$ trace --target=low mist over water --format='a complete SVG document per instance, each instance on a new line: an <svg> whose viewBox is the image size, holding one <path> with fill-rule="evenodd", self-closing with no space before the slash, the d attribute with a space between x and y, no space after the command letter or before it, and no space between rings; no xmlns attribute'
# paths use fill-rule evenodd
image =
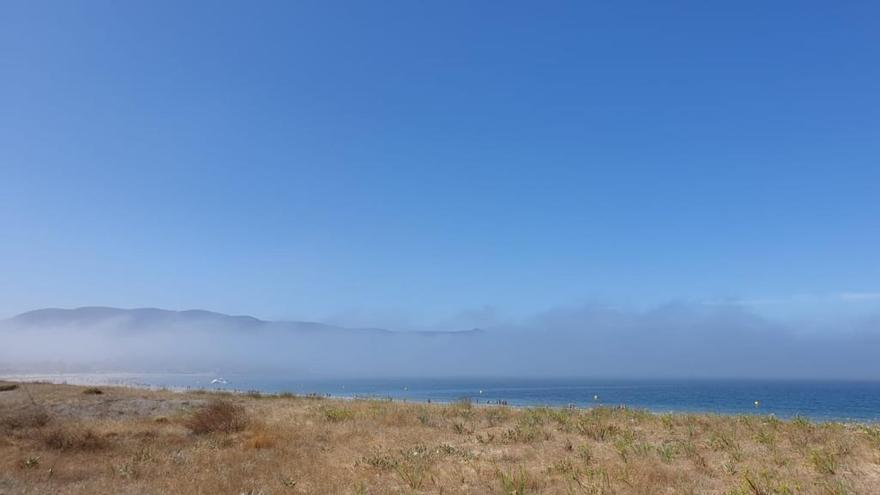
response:
<svg viewBox="0 0 880 495"><path fill-rule="evenodd" d="M52 309L29 312L0 323L4 345L0 347L0 367L5 371L73 371L200 372L282 372L290 376L425 377L489 376L572 377L723 377L880 379L876 358L880 353L880 334L875 316L813 326L809 331L763 318L738 307L676 304L645 311L628 311L589 306L556 309L514 322L473 329L425 332L351 328L304 322L269 322L246 316L231 316L203 311L125 310L109 308Z"/></svg>

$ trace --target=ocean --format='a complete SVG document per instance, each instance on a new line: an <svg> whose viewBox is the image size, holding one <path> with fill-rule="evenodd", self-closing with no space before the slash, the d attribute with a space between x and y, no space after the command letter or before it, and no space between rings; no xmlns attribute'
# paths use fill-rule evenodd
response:
<svg viewBox="0 0 880 495"><path fill-rule="evenodd" d="M659 413L667 412L774 415L781 418L801 416L817 421L880 422L880 382L850 381L677 379L673 380L647 379L588 379L471 378L299 379L276 375L258 374L243 374L220 376L204 374L58 374L54 375L30 375L21 378L40 379L58 382L119 384L158 387L220 389L271 393L290 392L298 394L315 394L339 397L370 397L415 402L449 402L464 400L482 404L503 402L512 406L573 406L577 407L618 406L645 409ZM226 383L211 383L221 377Z"/></svg>

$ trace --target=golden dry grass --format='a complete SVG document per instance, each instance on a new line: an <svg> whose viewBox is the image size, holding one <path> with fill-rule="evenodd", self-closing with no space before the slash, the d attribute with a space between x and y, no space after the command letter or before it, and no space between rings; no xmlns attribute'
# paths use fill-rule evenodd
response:
<svg viewBox="0 0 880 495"><path fill-rule="evenodd" d="M174 392L105 387L101 395L82 394L83 387L31 383L0 395L0 493L107 494L301 494L469 493L474 494L713 494L736 495L806 494L880 494L880 426L781 420L758 416L657 415L635 410L603 408L584 410L474 406L464 403L443 405L356 400Z"/></svg>

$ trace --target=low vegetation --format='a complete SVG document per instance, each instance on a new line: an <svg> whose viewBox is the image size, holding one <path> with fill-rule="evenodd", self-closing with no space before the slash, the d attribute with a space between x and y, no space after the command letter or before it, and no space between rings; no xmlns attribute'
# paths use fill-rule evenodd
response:
<svg viewBox="0 0 880 495"><path fill-rule="evenodd" d="M219 433L232 433L244 430L250 421L244 407L226 400L217 399L210 402L191 413L182 423L191 431L196 434Z"/></svg>
<svg viewBox="0 0 880 495"><path fill-rule="evenodd" d="M98 395L70 385L31 384L0 393L0 493L92 494L96 493L369 494L401 493L542 494L680 494L757 495L789 494L834 495L876 493L880 482L880 426L813 422L802 417L786 422L768 416L660 415L624 408L564 409L542 408L521 409L467 404L420 404L370 400L342 400L292 395L188 393L103 387Z"/></svg>

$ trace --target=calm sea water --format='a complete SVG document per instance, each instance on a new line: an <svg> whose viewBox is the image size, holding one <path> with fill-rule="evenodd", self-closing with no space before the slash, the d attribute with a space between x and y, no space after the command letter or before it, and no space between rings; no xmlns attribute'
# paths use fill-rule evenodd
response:
<svg viewBox="0 0 880 495"><path fill-rule="evenodd" d="M225 375L226 384L210 383L215 377L208 375L152 374L148 375L55 375L50 378L56 381L120 383L157 386L283 392L329 394L333 396L391 398L396 400L448 402L465 399L478 403L504 401L513 406L534 406L539 405L588 407L598 405L644 408L656 412L704 412L726 414L771 414L786 418L800 415L816 420L836 420L866 422L880 422L880 382L747 380L645 380L464 378L448 379L294 379L281 376L255 375Z"/></svg>

